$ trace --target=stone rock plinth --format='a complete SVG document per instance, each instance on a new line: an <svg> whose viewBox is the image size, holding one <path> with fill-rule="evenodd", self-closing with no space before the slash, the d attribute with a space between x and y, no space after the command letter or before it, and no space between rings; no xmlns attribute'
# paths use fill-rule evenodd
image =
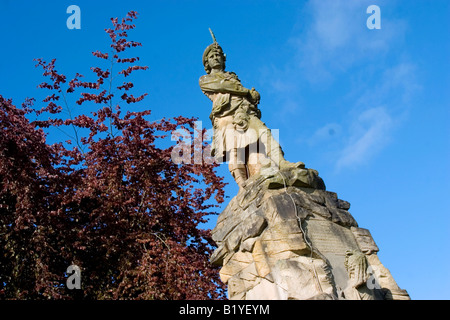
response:
<svg viewBox="0 0 450 320"><path fill-rule="evenodd" d="M337 193L325 191L325 185L316 170L294 168L277 171L269 167L248 180L244 186L219 216L216 227L212 230L212 236L218 247L209 260L214 264L221 266L220 275L221 279L228 287L228 295L230 299L270 299L285 300L290 299L381 300L409 299L408 293L398 287L389 271L381 263L377 255L379 250L369 231L360 227L349 212L350 203L338 198Z"/></svg>

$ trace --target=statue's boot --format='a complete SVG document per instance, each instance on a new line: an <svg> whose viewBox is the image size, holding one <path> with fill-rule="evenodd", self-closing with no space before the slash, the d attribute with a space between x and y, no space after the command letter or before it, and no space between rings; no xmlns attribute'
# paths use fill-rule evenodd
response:
<svg viewBox="0 0 450 320"><path fill-rule="evenodd" d="M247 168L245 162L245 149L231 148L229 156L229 170L236 182L239 186L241 188L244 186L245 182L248 178Z"/></svg>
<svg viewBox="0 0 450 320"><path fill-rule="evenodd" d="M269 131L267 131L266 136L264 140L269 141L269 143L265 143L267 157L272 160L273 163L281 169L295 168L299 168L304 169L306 165L301 161L293 163L288 161L284 159L284 153L280 145L273 137ZM263 167L273 165L270 162Z"/></svg>

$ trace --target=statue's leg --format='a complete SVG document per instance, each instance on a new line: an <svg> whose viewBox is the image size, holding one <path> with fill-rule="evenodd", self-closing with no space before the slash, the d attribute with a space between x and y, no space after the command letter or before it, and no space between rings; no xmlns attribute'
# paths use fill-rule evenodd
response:
<svg viewBox="0 0 450 320"><path fill-rule="evenodd" d="M233 166L235 167L229 166L230 172L238 185L240 188L244 187L245 183L245 182L247 179L247 169L244 164L243 166Z"/></svg>
<svg viewBox="0 0 450 320"><path fill-rule="evenodd" d="M221 139L223 139L226 151L226 160L229 165L229 170L239 187L243 187L244 184L248 177L247 169L245 160L245 147L241 147L239 143L241 139L241 134L236 131L232 122L233 117L227 117L225 118L221 118L222 124L226 127L221 132Z"/></svg>
<svg viewBox="0 0 450 320"><path fill-rule="evenodd" d="M267 157L277 166L280 166L281 161L285 161L284 157L284 153L280 145L273 137L269 128L262 128L261 131L260 142L264 145L266 152Z"/></svg>
<svg viewBox="0 0 450 320"><path fill-rule="evenodd" d="M259 123L256 122L255 124L258 128L260 136L260 142L264 145L266 152L267 157L273 162L271 164L276 166L280 168L286 168L291 167L304 168L305 166L303 162L292 163L284 159L284 153L280 145L273 136L270 129L263 123L258 119Z"/></svg>
<svg viewBox="0 0 450 320"><path fill-rule="evenodd" d="M247 167L245 163L245 149L232 148L229 153L229 170L239 187L243 187L245 182L248 178Z"/></svg>
<svg viewBox="0 0 450 320"><path fill-rule="evenodd" d="M259 173L261 168L268 162L270 162L270 159L267 159L266 154L264 149L262 150L258 150L258 146L260 147L258 140L254 143L252 143L246 148L246 152L247 160L246 162L248 171L249 178L250 177Z"/></svg>

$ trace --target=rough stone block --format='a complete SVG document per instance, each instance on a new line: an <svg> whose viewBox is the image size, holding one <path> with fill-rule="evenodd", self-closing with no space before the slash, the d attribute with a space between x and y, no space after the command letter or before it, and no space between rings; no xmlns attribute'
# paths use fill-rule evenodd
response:
<svg viewBox="0 0 450 320"><path fill-rule="evenodd" d="M263 179L252 181L236 196L219 216L217 225L211 233L218 246L209 260L217 265L222 265L220 272L221 280L228 285L229 299L409 299L407 292L399 288L389 271L381 264L376 253L379 249L367 229L359 228L353 216L347 211L350 207L349 202L338 199L337 193L306 187L295 187L298 176L290 175L284 170L289 187L269 190L267 181ZM273 187L281 176L275 172L270 173ZM369 280L375 282L379 288L372 289Z"/></svg>
<svg viewBox="0 0 450 320"><path fill-rule="evenodd" d="M350 228L353 233L360 249L363 253L368 254L374 253L379 251L379 249L372 237L370 232L368 229L353 227Z"/></svg>
<svg viewBox="0 0 450 320"><path fill-rule="evenodd" d="M252 252L256 239L257 238L249 238L247 239L241 243L240 250L244 252Z"/></svg>
<svg viewBox="0 0 450 320"><path fill-rule="evenodd" d="M262 279L260 283L251 289L247 291L246 298L246 300L280 300L280 292L279 294L280 288L275 283L270 281L266 279Z"/></svg>
<svg viewBox="0 0 450 320"><path fill-rule="evenodd" d="M350 209L350 203L346 201L339 199L338 198L337 205L337 206L339 209L348 210Z"/></svg>
<svg viewBox="0 0 450 320"><path fill-rule="evenodd" d="M224 283L227 283L228 279L236 274L253 262L253 261L251 253L237 252L227 261L227 262L224 266L220 271L220 275L221 279Z"/></svg>
<svg viewBox="0 0 450 320"><path fill-rule="evenodd" d="M252 255L253 259L255 263L255 267L259 276L263 278L267 276L270 272L270 267L265 253L260 240L257 240L254 245Z"/></svg>
<svg viewBox="0 0 450 320"><path fill-rule="evenodd" d="M267 225L267 221L262 217L256 214L251 214L253 215L248 216L242 223L240 227L242 231L242 241L258 236L264 230Z"/></svg>

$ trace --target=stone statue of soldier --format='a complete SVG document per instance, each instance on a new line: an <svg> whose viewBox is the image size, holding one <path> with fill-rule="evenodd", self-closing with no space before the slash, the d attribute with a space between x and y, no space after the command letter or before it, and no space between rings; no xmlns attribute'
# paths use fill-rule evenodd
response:
<svg viewBox="0 0 450 320"><path fill-rule="evenodd" d="M203 64L207 74L200 77L199 84L202 91L213 103L212 111L210 115L214 131L212 147L212 155L220 162L228 161L230 171L239 187L243 187L247 179L260 171L261 167L274 166L280 169L291 168L305 168L303 162L291 163L284 159L284 154L278 142L274 139L270 130L261 120L261 112L258 108L260 95L254 88L248 89L243 86L235 73L225 71L226 56L210 30L214 42L206 48L203 55Z"/></svg>

